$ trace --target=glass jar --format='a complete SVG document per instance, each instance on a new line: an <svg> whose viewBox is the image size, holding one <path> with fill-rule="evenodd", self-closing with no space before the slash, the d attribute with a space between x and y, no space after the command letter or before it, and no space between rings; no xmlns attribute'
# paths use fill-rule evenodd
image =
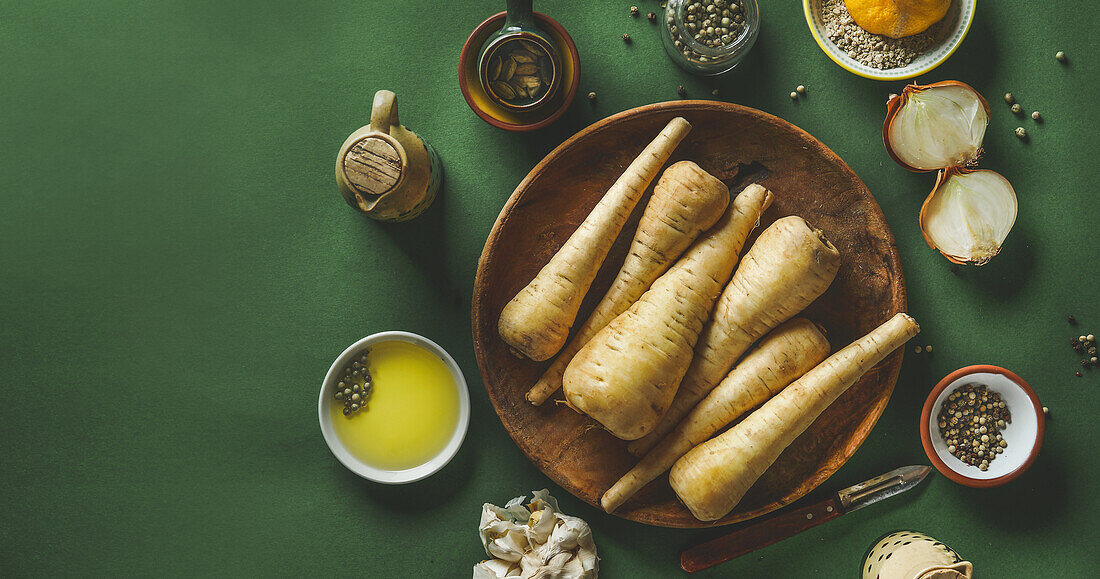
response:
<svg viewBox="0 0 1100 579"><path fill-rule="evenodd" d="M754 44L758 36L760 19L756 0L668 0L661 35L666 52L677 65L691 73L706 76L718 75L734 68L742 61ZM744 25L737 34L728 38L718 38L715 42L725 42L716 46L709 46L695 39L695 35L708 20L715 20L707 24L706 28L721 28L722 18L731 18L727 28L739 23ZM688 5L700 5L691 11ZM728 9L729 16L722 15ZM713 5L714 11L707 11Z"/></svg>

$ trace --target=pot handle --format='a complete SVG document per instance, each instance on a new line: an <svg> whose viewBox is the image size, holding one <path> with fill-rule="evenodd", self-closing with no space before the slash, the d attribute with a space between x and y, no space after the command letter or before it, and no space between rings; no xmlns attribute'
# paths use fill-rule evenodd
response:
<svg viewBox="0 0 1100 579"><path fill-rule="evenodd" d="M391 127L400 124L398 116L398 108L395 94L391 91L387 90L380 90L375 93L372 107L370 121L370 129L373 131L389 134Z"/></svg>
<svg viewBox="0 0 1100 579"><path fill-rule="evenodd" d="M512 28L527 29L531 29L536 27L533 11L533 0L507 0L507 4L506 21L504 25L505 29Z"/></svg>

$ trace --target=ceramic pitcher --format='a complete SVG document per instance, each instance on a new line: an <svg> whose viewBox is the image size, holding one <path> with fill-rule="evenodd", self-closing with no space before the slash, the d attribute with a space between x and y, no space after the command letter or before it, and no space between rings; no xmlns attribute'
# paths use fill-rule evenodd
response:
<svg viewBox="0 0 1100 579"><path fill-rule="evenodd" d="M963 560L955 551L943 543L925 534L906 530L887 534L874 543L865 556L861 564L861 579L971 579L973 572L972 563Z"/></svg>
<svg viewBox="0 0 1100 579"><path fill-rule="evenodd" d="M340 149L336 165L336 177L339 189L350 206L374 219L382 221L404 221L415 217L428 208L437 195L442 178L442 166L434 150L414 133L400 124L396 96L389 90L380 90L375 94L369 124L351 134Z"/></svg>

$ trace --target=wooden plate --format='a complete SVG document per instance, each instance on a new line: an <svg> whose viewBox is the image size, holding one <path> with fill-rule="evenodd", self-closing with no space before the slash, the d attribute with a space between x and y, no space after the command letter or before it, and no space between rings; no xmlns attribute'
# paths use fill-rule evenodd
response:
<svg viewBox="0 0 1100 579"><path fill-rule="evenodd" d="M581 222L623 170L673 116L684 116L694 127L669 162L688 158L730 185L733 193L754 180L771 189L776 199L751 239L778 217L796 214L823 230L845 259L830 290L803 314L822 326L836 350L907 308L904 280L894 239L879 206L859 178L836 154L810 135L787 122L754 109L711 101L678 101L645 106L620 113L589 126L557 147L526 176L505 205L489 236L478 264L472 307L475 352L490 399L503 424L524 454L561 487L598 508L600 495L637 461L626 452L624 443L560 403L561 393L537 408L523 399L546 365L512 357L496 332L498 316L506 303L531 280ZM675 527L699 527L733 523L771 512L805 495L834 473L855 451L873 427L889 399L904 355L900 349L882 362L839 398L775 463L728 516L715 523L698 522L676 498L663 475L615 512L619 516L647 524ZM604 293L624 257L645 202L645 197L613 248L582 309L582 320Z"/></svg>

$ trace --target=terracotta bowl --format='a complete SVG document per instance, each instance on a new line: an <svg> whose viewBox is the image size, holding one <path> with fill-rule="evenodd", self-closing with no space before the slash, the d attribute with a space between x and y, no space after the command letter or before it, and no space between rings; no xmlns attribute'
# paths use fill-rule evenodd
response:
<svg viewBox="0 0 1100 579"><path fill-rule="evenodd" d="M988 365L974 365L959 369L945 377L933 388L924 405L920 421L920 435L925 452L933 464L943 475L960 484L977 488L986 488L1002 485L1018 477L1033 463L1039 452L1044 437L1045 423L1042 406L1032 388L1015 373L1000 367ZM965 463L949 453L945 442L939 432L937 417L946 398L957 389L968 384L981 384L1000 395L1006 403L1012 419L1001 434L1008 443L1004 453L992 460L987 472Z"/></svg>
<svg viewBox="0 0 1100 579"><path fill-rule="evenodd" d="M535 16L540 28L549 34L558 48L559 58L562 64L562 84L549 102L533 111L513 111L500 106L487 94L481 84L477 67L478 54L488 37L503 26L506 13L500 12L490 17L477 26L467 39L460 53L459 72L459 85L466 102L476 114L491 125L510 131L521 132L540 129L554 122L568 109L576 94L579 85L580 65L579 56L573 40L559 23L546 15L536 12Z"/></svg>

